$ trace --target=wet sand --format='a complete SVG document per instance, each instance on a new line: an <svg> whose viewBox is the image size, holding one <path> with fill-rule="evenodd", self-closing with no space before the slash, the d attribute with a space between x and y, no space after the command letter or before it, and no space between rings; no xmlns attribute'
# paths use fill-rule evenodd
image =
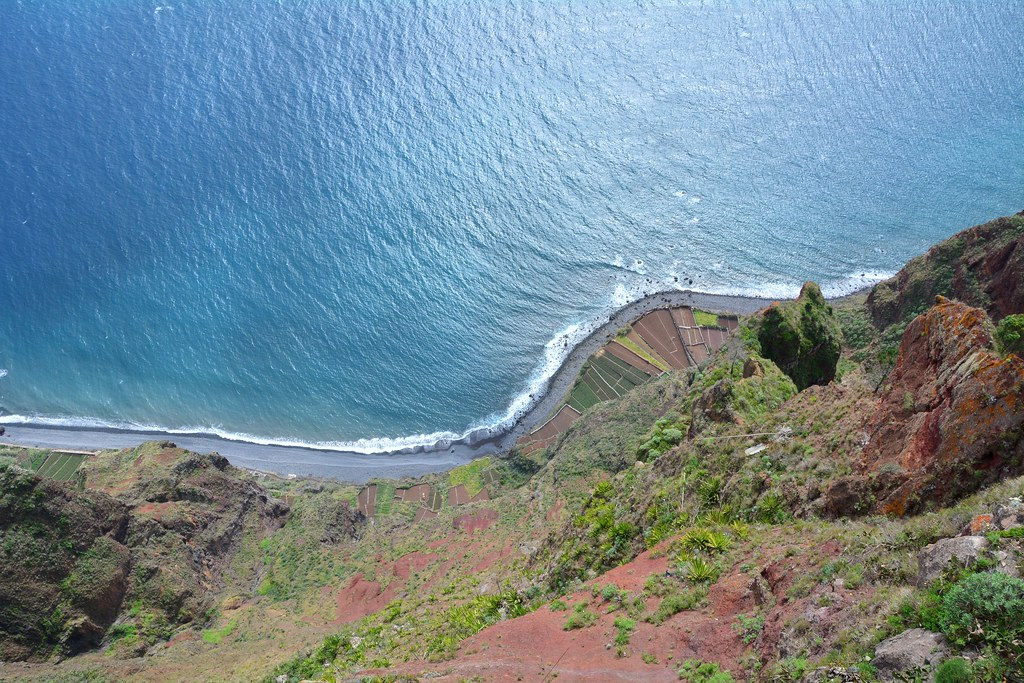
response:
<svg viewBox="0 0 1024 683"><path fill-rule="evenodd" d="M769 304L771 299L707 294L683 291L669 291L648 296L611 313L604 323L576 346L548 382L543 395L510 429L500 432L487 428L476 430L461 440L387 453L370 454L289 446L266 445L225 439L214 435L188 435L111 429L43 426L27 424L7 425L3 443L48 448L67 448L96 450L132 447L147 441L168 440L184 448L198 452L219 452L236 466L284 475L315 476L360 483L376 477L397 479L448 470L480 456L508 451L518 438L536 428L558 409L586 360L627 325L651 310L685 305L716 313L749 314Z"/></svg>

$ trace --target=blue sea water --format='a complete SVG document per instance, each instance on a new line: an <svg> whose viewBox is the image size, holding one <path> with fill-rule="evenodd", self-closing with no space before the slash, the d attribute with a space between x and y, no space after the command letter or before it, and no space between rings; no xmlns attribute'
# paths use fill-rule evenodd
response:
<svg viewBox="0 0 1024 683"><path fill-rule="evenodd" d="M0 420L209 429L271 441L328 443L371 451L506 420L525 407L566 347L610 308L662 287L785 296L811 277L836 294L878 278L958 229L1024 208L1024 11L1019 1L852 0L848 2L593 1L589 2L317 0L242 3L237 0L4 0L0 9L0 402L11 415Z"/></svg>

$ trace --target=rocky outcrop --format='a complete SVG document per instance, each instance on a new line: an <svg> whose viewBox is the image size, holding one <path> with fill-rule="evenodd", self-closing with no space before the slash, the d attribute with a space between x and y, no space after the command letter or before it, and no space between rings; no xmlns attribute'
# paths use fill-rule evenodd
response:
<svg viewBox="0 0 1024 683"><path fill-rule="evenodd" d="M790 302L774 302L762 312L758 330L758 337L763 355L777 364L781 370L789 376L800 390L815 384L827 384L834 378L842 341L842 335L831 308L825 300L817 284L808 281L802 288L797 300Z"/></svg>
<svg viewBox="0 0 1024 683"><path fill-rule="evenodd" d="M935 246L925 254L912 260L894 277L875 286L867 298L867 307L876 326L883 329L926 309L936 295L944 295L984 309L997 322L1008 314L1024 313L1024 211L1014 216L1000 218L964 231Z"/></svg>
<svg viewBox="0 0 1024 683"><path fill-rule="evenodd" d="M918 557L919 568L917 582L918 586L924 586L942 576L944 572L954 561L963 567L970 567L975 566L989 544L986 538L982 536L962 536L951 538L945 538L927 546L919 552Z"/></svg>
<svg viewBox="0 0 1024 683"><path fill-rule="evenodd" d="M12 466L0 467L0 578L0 660L45 658L54 653L71 654L97 645L120 609L128 587L129 552L124 544L129 518L126 506L101 493L76 491L68 485L38 478L26 471Z"/></svg>
<svg viewBox="0 0 1024 683"><path fill-rule="evenodd" d="M983 310L939 297L936 305L908 325L883 399L866 425L870 439L863 453L857 475L836 482L825 495L822 507L841 514L871 511L900 515L918 511L930 503L947 504L990 483L1024 472L1024 361L1013 355L1003 358L993 350L991 323Z"/></svg>
<svg viewBox="0 0 1024 683"><path fill-rule="evenodd" d="M926 679L930 679L930 674L939 663L948 656L950 650L943 635L931 632L924 629L914 628L888 639L878 644L872 664L875 668L880 679L885 681L894 680L901 675L924 674Z"/></svg>
<svg viewBox="0 0 1024 683"><path fill-rule="evenodd" d="M240 551L257 552L259 541L282 526L290 508L217 454L198 455L165 443L94 456L83 468L89 487L85 491L49 480L10 465L0 470L0 660L19 660L71 654L98 646L114 622L124 629L145 623L149 632L166 633L175 626L207 614L222 589L246 590L259 578L245 574L233 560ZM359 521L352 512L327 505L324 526L332 537L352 536ZM140 654L150 644L140 638L129 654ZM124 616L123 606L133 604L132 615Z"/></svg>

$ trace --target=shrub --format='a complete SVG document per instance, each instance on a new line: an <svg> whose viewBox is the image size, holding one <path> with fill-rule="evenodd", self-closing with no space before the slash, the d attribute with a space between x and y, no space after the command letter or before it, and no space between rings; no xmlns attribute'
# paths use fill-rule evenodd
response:
<svg viewBox="0 0 1024 683"><path fill-rule="evenodd" d="M997 326L995 332L995 338L1000 349L1003 353L1008 354L1012 353L1024 358L1024 314L1016 314L1005 317Z"/></svg>
<svg viewBox="0 0 1024 683"><path fill-rule="evenodd" d="M728 671L723 671L718 664L705 662L693 659L690 659L683 662L678 672L679 678L690 683L733 683L734 679Z"/></svg>
<svg viewBox="0 0 1024 683"><path fill-rule="evenodd" d="M800 391L814 384L827 384L834 378L840 354L842 334L833 312L816 284L809 282L803 286L799 297L795 302L775 303L764 311L758 335L759 342L765 357L775 362L794 382Z"/></svg>
<svg viewBox="0 0 1024 683"><path fill-rule="evenodd" d="M707 588L699 587L692 590L668 594L661 602L655 612L648 616L645 620L649 623L656 625L660 625L676 614L685 610L693 609L703 603L708 593Z"/></svg>
<svg viewBox="0 0 1024 683"><path fill-rule="evenodd" d="M551 611L564 611L568 609L567 605L564 601L560 599L556 599L551 603L550 607Z"/></svg>
<svg viewBox="0 0 1024 683"><path fill-rule="evenodd" d="M638 459L646 461L656 458L676 445L682 442L684 438L684 432L668 419L661 419L656 422L653 431L652 436L637 449Z"/></svg>
<svg viewBox="0 0 1024 683"><path fill-rule="evenodd" d="M1013 651L1020 648L1019 641L1024 639L1024 622L1020 617L1024 612L1024 581L999 573L978 573L966 577L953 586L943 599L941 622L942 629L951 640L961 646L972 644L989 644L999 651Z"/></svg>
<svg viewBox="0 0 1024 683"><path fill-rule="evenodd" d="M969 662L960 657L956 657L947 660L940 664L935 673L935 683L970 683L971 679L971 668Z"/></svg>
<svg viewBox="0 0 1024 683"><path fill-rule="evenodd" d="M716 565L701 558L697 557L689 561L687 571L687 577L691 582L698 583L713 583L718 577L719 571Z"/></svg>
<svg viewBox="0 0 1024 683"><path fill-rule="evenodd" d="M739 633L744 644L749 644L756 640L761 633L764 625L765 619L764 614L755 613L749 617L743 614L737 615L738 623L736 628Z"/></svg>
<svg viewBox="0 0 1024 683"><path fill-rule="evenodd" d="M587 611L584 603L577 603L573 610L568 616L563 626L563 630L568 631L592 626L597 621L597 616L591 612Z"/></svg>
<svg viewBox="0 0 1024 683"><path fill-rule="evenodd" d="M620 617L614 620L614 625L617 630L617 634L615 640L615 644L621 647L629 644L630 637L636 625L636 621L626 617Z"/></svg>

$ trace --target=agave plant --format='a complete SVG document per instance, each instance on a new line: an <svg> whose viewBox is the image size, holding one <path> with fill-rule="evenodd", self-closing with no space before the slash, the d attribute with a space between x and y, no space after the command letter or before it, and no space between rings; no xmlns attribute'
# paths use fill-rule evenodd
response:
<svg viewBox="0 0 1024 683"><path fill-rule="evenodd" d="M748 538L749 534L749 525L739 520L734 520L729 526L730 531L737 539L744 540Z"/></svg>
<svg viewBox="0 0 1024 683"><path fill-rule="evenodd" d="M694 557L689 563L687 574L687 578L692 582L697 583L707 583L712 582L718 577L719 569L714 563L705 560L699 557Z"/></svg>
<svg viewBox="0 0 1024 683"><path fill-rule="evenodd" d="M705 540L705 548L708 552L717 553L725 552L732 546L732 542L729 536L719 532L709 532Z"/></svg>
<svg viewBox="0 0 1024 683"><path fill-rule="evenodd" d="M692 550L707 550L711 532L701 527L696 527L687 532L683 539L684 546Z"/></svg>

